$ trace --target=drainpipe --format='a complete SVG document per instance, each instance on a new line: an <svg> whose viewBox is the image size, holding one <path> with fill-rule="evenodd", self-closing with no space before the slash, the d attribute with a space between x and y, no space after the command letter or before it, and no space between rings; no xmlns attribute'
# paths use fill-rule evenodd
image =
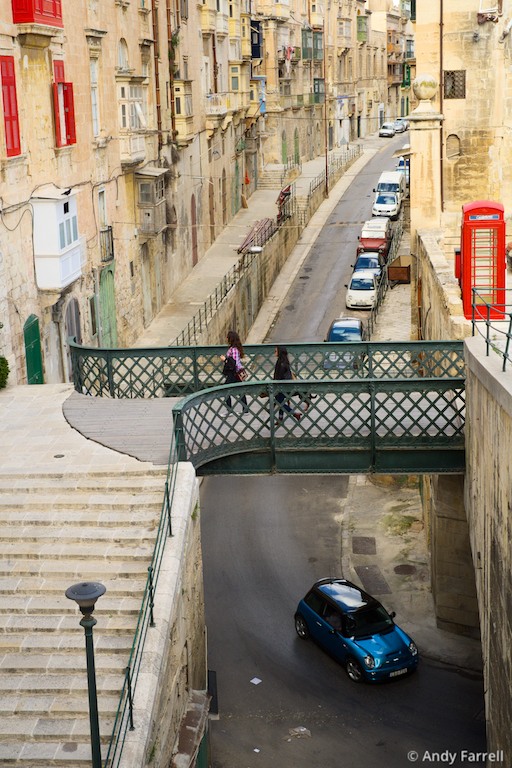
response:
<svg viewBox="0 0 512 768"><path fill-rule="evenodd" d="M159 151L163 145L161 111L160 92L159 67L159 44L158 29L157 8L155 2L152 5L152 22L154 46L154 75L155 81L156 103L158 142Z"/></svg>
<svg viewBox="0 0 512 768"><path fill-rule="evenodd" d="M443 69L444 62L443 57L443 39L444 21L443 0L440 0L440 11L439 34L439 38L440 44L439 48L440 56L439 99L440 113L443 114L443 90L444 86ZM444 212L444 188L443 165L443 122L441 119L440 124L440 156L439 160L440 164L440 194L441 198L440 203L440 207L441 213Z"/></svg>
<svg viewBox="0 0 512 768"><path fill-rule="evenodd" d="M176 132L175 107L174 84L174 51L172 47L172 36L171 13L171 0L166 0L167 39L168 52L173 50L173 57L169 59L169 78L170 100L171 121L172 135L172 140L174 143Z"/></svg>
<svg viewBox="0 0 512 768"><path fill-rule="evenodd" d="M217 58L216 39L216 35L217 34L213 33L212 38L212 44L213 66L213 75L214 93L218 93L218 65Z"/></svg>

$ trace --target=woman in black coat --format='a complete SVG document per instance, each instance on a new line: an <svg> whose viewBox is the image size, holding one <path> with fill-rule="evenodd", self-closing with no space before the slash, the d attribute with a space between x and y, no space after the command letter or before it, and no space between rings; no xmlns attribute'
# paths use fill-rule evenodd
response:
<svg viewBox="0 0 512 768"><path fill-rule="evenodd" d="M274 380L291 380L294 378L292 373L286 346L278 346L275 348L276 360L273 376ZM285 409L288 413L292 413L295 419L299 420L301 417L301 413L293 411L287 401L288 397L284 393L280 392L276 394L275 398L280 405L278 416L279 421L283 420Z"/></svg>

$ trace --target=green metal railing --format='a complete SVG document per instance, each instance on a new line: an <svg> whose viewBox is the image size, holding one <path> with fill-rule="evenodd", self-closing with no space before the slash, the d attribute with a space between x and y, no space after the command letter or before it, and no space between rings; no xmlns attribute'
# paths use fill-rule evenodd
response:
<svg viewBox="0 0 512 768"><path fill-rule="evenodd" d="M464 472L464 419L465 411L464 382L462 378L374 379L370 378L347 381L320 381L313 379L220 386L188 396L173 407L173 416L179 460L192 462L199 474L294 472L388 472L393 473Z"/></svg>
<svg viewBox="0 0 512 768"><path fill-rule="evenodd" d="M70 346L75 389L82 394L116 398L182 397L223 383L221 355L225 353L225 346L175 347L136 349L102 349L82 347L70 341ZM421 377L456 378L464 375L463 342L419 342L287 344L294 374L299 378L322 380L348 380L356 378L417 378ZM248 370L251 381L266 380L272 377L275 361L275 345L246 345L244 363Z"/></svg>
<svg viewBox="0 0 512 768"><path fill-rule="evenodd" d="M502 372L506 371L507 366L512 360L511 348L512 336L512 291L508 289L497 289L493 286L481 286L472 289L472 332L473 336L477 334L485 338L486 348L486 356L490 355L491 350L502 358ZM498 293L501 299L499 303L488 299L495 298Z"/></svg>

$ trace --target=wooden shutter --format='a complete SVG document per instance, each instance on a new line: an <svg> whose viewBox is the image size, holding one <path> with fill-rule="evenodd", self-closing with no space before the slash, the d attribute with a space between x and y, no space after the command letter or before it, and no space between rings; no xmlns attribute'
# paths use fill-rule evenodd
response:
<svg viewBox="0 0 512 768"><path fill-rule="evenodd" d="M0 70L2 89L6 150L8 157L19 155L21 153L18 110L17 103L14 58L10 56L2 56L0 59Z"/></svg>

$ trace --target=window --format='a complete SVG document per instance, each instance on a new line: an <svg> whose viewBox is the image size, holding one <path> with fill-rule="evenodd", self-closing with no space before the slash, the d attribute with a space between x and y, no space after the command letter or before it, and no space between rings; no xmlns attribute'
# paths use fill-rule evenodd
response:
<svg viewBox="0 0 512 768"><path fill-rule="evenodd" d="M62 15L61 0L12 0L13 21L15 24L30 23L36 23L51 26L62 27Z"/></svg>
<svg viewBox="0 0 512 768"><path fill-rule="evenodd" d="M239 66L231 66L231 91L236 93L239 89Z"/></svg>
<svg viewBox="0 0 512 768"><path fill-rule="evenodd" d="M0 56L0 73L2 88L6 152L8 157L16 156L21 154L20 138L15 76L14 58L10 56Z"/></svg>
<svg viewBox="0 0 512 768"><path fill-rule="evenodd" d="M444 99L460 99L465 98L466 94L465 85L465 78L466 72L463 70L456 71L444 71Z"/></svg>
<svg viewBox="0 0 512 768"><path fill-rule="evenodd" d="M302 59L307 59L311 60L313 56L313 34L312 30L302 30Z"/></svg>
<svg viewBox="0 0 512 768"><path fill-rule="evenodd" d="M313 31L313 59L318 60L323 60L323 32Z"/></svg>
<svg viewBox="0 0 512 768"><path fill-rule="evenodd" d="M54 61L54 68L53 98L54 106L54 115L56 143L57 147L62 147L76 143L75 117L74 112L73 85L65 81L64 68L64 61Z"/></svg>
<svg viewBox="0 0 512 768"><path fill-rule="evenodd" d="M325 95L325 83L323 78L314 78L313 83L314 103L324 103Z"/></svg>
<svg viewBox="0 0 512 768"><path fill-rule="evenodd" d="M63 250L78 241L78 228L76 210L76 203L72 210L69 201L62 204L62 209L59 218L59 239L60 249Z"/></svg>
<svg viewBox="0 0 512 768"><path fill-rule="evenodd" d="M119 89L120 125L122 129L135 131L145 129L147 125L147 87L139 84L122 84Z"/></svg>
<svg viewBox="0 0 512 768"><path fill-rule="evenodd" d="M129 69L128 49L125 39L120 39L118 46L118 69L123 71Z"/></svg>
<svg viewBox="0 0 512 768"><path fill-rule="evenodd" d="M90 61L91 103L92 113L92 122L93 136L98 136L100 131L99 109L98 88L98 60L93 57Z"/></svg>

